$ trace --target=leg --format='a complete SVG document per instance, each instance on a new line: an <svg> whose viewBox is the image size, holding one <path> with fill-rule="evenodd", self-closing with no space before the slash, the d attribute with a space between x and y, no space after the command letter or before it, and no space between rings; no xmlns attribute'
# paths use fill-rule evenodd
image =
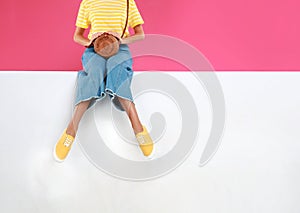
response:
<svg viewBox="0 0 300 213"><path fill-rule="evenodd" d="M129 118L133 129L135 134L136 134L143 131L143 128L138 116L134 103L126 99L125 99L118 97L118 99L122 106L125 110Z"/></svg>
<svg viewBox="0 0 300 213"><path fill-rule="evenodd" d="M84 53L82 57L82 64L85 70L78 72L77 83L76 95L76 99L75 103L78 103L75 108L74 113L70 122L65 132L75 138L78 127L80 121L84 113L87 109L91 101L81 101L86 100L92 97L100 97L104 91L104 87L105 69L106 60L94 52L93 48L87 48Z"/></svg>
<svg viewBox="0 0 300 213"><path fill-rule="evenodd" d="M76 133L78 129L79 123L84 113L87 109L90 103L90 100L86 101L84 101L78 104L75 108L75 110L71 120L67 128L66 133L74 137L76 136Z"/></svg>
<svg viewBox="0 0 300 213"><path fill-rule="evenodd" d="M72 118L66 130L62 135L58 141L55 146L54 153L54 159L59 162L63 162L67 156L69 152L74 141L75 136L78 128L79 123L84 113L88 107L90 103L90 99L89 101L84 101L79 103L75 108L75 110Z"/></svg>
<svg viewBox="0 0 300 213"><path fill-rule="evenodd" d="M129 118L132 125L132 127L136 136L136 138L142 151L145 156L150 157L153 152L154 145L152 140L147 130L142 125L139 119L134 103L126 99L125 99L118 97L118 99L122 106L125 110Z"/></svg>
<svg viewBox="0 0 300 213"><path fill-rule="evenodd" d="M75 103L78 103L75 108L74 113L70 122L67 128L63 133L58 141L55 146L54 153L54 158L59 162L63 162L67 156L73 144L80 121L84 113L87 109L91 102L91 100L87 101L81 101L83 100L87 100L91 98L100 98L104 90L103 82L105 75L105 68L106 60L95 53L92 48L87 48L84 53L82 57L82 63L85 70L78 72L77 80L76 99Z"/></svg>
<svg viewBox="0 0 300 213"><path fill-rule="evenodd" d="M153 152L154 144L145 126L142 125L140 121L136 110L135 105L132 101L132 96L130 88L131 80L133 75L132 64L132 60L130 52L127 45L120 45L120 49L119 53L112 57L108 59L107 64L107 88L115 92L117 95L116 99L119 103L114 102L117 105L121 105L126 112L128 116L140 148L144 155L145 156L150 157ZM125 97L127 98L120 98Z"/></svg>

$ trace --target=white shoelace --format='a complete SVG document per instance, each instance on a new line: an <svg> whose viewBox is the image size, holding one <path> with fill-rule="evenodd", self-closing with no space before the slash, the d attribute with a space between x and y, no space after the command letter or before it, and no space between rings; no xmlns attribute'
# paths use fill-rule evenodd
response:
<svg viewBox="0 0 300 213"><path fill-rule="evenodd" d="M66 140L64 142L64 146L69 147L71 145L72 141L69 137L66 137Z"/></svg>
<svg viewBox="0 0 300 213"><path fill-rule="evenodd" d="M137 137L137 139L140 144L144 144L146 142L143 136L142 137L141 135Z"/></svg>

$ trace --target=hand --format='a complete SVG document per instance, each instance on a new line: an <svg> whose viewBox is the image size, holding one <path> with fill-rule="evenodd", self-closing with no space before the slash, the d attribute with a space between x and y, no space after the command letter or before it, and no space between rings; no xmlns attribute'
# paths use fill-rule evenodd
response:
<svg viewBox="0 0 300 213"><path fill-rule="evenodd" d="M123 44L123 42L122 38L119 38L118 40L119 44Z"/></svg>
<svg viewBox="0 0 300 213"><path fill-rule="evenodd" d="M86 45L83 45L87 48L88 48L92 46L95 39L103 33L95 33L91 35L93 36L92 37Z"/></svg>
<svg viewBox="0 0 300 213"><path fill-rule="evenodd" d="M85 45L83 45L87 48L91 47L93 43L93 40L89 40L89 42Z"/></svg>
<svg viewBox="0 0 300 213"><path fill-rule="evenodd" d="M91 41L95 41L93 40L95 39L103 33L99 32L96 32L98 33L93 33L91 39Z"/></svg>

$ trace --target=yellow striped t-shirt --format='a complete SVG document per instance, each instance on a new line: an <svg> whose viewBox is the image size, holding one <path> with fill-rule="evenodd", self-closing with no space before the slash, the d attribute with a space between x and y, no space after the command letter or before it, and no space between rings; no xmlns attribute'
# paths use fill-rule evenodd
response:
<svg viewBox="0 0 300 213"><path fill-rule="evenodd" d="M91 40L92 34L100 32L116 32L120 37L126 24L127 4L127 0L83 0L81 1L76 21L76 26L82 28L87 29L90 25L90 30L88 36ZM128 23L126 31L123 37L129 36L128 26L132 28L140 24L143 24L144 22L141 16L134 0L129 0L129 4Z"/></svg>

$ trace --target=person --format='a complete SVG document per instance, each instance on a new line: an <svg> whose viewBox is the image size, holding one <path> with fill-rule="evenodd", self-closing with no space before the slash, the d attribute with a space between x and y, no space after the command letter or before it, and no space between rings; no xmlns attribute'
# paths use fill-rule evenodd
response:
<svg viewBox="0 0 300 213"><path fill-rule="evenodd" d="M140 149L145 156L152 157L154 144L145 126L141 124L132 96L130 86L133 73L132 66L132 58L128 44L141 40L145 37L142 25L144 24L143 19L134 0L82 0L80 4L75 26L74 41L77 43L86 47L82 57L83 70L78 72L74 112L70 121L67 127L57 142L54 149L54 158L59 162L63 162L66 158L73 144L80 121L85 111L107 95L111 98L113 105L118 109L126 112L130 121ZM95 38L102 33L110 33L117 37L119 41L119 49L117 53L107 59L96 53L92 45ZM128 27L132 28L134 33L131 36ZM89 32L87 38L85 32L89 27ZM121 35L124 30L124 35L122 39ZM126 30L122 29L126 26Z"/></svg>

